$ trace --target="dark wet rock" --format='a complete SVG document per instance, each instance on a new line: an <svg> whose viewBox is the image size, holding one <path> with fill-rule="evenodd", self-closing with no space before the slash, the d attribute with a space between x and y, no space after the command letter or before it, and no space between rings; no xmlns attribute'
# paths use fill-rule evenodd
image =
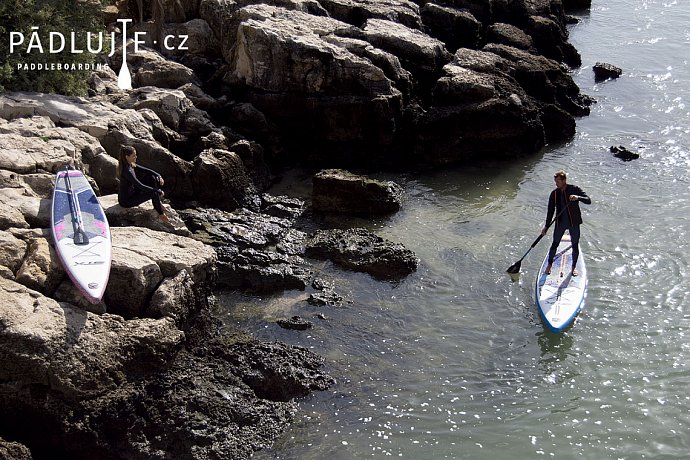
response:
<svg viewBox="0 0 690 460"><path fill-rule="evenodd" d="M590 8L591 6L592 0L562 0L563 5L566 10L573 10Z"/></svg>
<svg viewBox="0 0 690 460"><path fill-rule="evenodd" d="M598 62L593 66L593 70L595 75L595 79L597 82L606 80L611 79L616 79L622 75L622 69L611 64Z"/></svg>
<svg viewBox="0 0 690 460"><path fill-rule="evenodd" d="M310 276L310 270L304 266L301 258L294 256L287 256L274 251L266 250L258 250L250 248L235 252L226 248L217 249L218 257L218 284L227 288L240 289L258 293L269 293L295 289L304 290Z"/></svg>
<svg viewBox="0 0 690 460"><path fill-rule="evenodd" d="M624 161L630 161L635 160L640 158L639 153L634 152L625 147L621 145L617 147L615 146L610 146L610 151L618 158Z"/></svg>
<svg viewBox="0 0 690 460"><path fill-rule="evenodd" d="M309 329L313 327L313 323L310 322L303 319L299 316L294 316L287 320L282 319L275 322L284 329L297 330L305 330Z"/></svg>
<svg viewBox="0 0 690 460"><path fill-rule="evenodd" d="M226 360L236 366L236 372L257 396L273 401L288 401L295 398L308 395L312 391L325 389L334 383L334 379L322 370L324 358L304 348L291 346L277 342L271 343L252 341L245 343L238 343L229 347L214 346L212 350L213 355Z"/></svg>
<svg viewBox="0 0 690 460"><path fill-rule="evenodd" d="M447 6L443 6L433 3L426 3L422 8L421 13L426 29L430 35L444 42L449 51L453 52L459 48L463 47L474 48L478 45L483 25L468 10Z"/></svg>
<svg viewBox="0 0 690 460"><path fill-rule="evenodd" d="M20 443L8 441L0 437L0 459L7 460L32 460L32 456L30 451L27 447Z"/></svg>
<svg viewBox="0 0 690 460"><path fill-rule="evenodd" d="M267 194L262 194L262 212L271 216L286 219L296 219L301 215L304 209L304 201L296 198L291 198L287 196L274 196Z"/></svg>
<svg viewBox="0 0 690 460"><path fill-rule="evenodd" d="M311 273L304 265L301 257L302 239L292 229L293 221L300 212L294 207L295 213L290 214L291 220L251 211L244 209L231 213L218 210L189 210L182 213L195 238L214 246L218 257L218 284L225 287L260 292L276 292L292 289L304 290ZM300 201L284 200L285 205L298 206ZM274 198L276 204L280 199Z"/></svg>
<svg viewBox="0 0 690 460"><path fill-rule="evenodd" d="M386 240L362 228L343 230L325 230L317 231L307 243L305 256L318 259L328 259L341 266L355 271L366 272L376 278L392 280L402 278L417 270L418 260L412 251L408 250L400 243L394 243Z"/></svg>
<svg viewBox="0 0 690 460"><path fill-rule="evenodd" d="M338 306L342 305L344 298L335 291L334 283L317 277L312 282L312 286L317 292L312 292L307 300L309 304L317 306Z"/></svg>
<svg viewBox="0 0 690 460"><path fill-rule="evenodd" d="M315 211L324 212L350 214L388 214L399 210L403 193L402 187L391 181L379 181L343 170L330 169L321 171L313 176L312 206Z"/></svg>

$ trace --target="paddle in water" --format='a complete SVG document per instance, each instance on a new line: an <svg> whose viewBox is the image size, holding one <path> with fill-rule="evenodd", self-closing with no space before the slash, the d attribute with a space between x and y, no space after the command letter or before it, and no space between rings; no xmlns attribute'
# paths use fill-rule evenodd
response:
<svg viewBox="0 0 690 460"><path fill-rule="evenodd" d="M519 273L521 266L522 261L529 253L539 242L544 236L546 232L538 236L524 255L515 263L508 268L506 272L510 274L515 274ZM564 208L550 221L546 227L546 231L553 224L564 211L568 208L569 201Z"/></svg>

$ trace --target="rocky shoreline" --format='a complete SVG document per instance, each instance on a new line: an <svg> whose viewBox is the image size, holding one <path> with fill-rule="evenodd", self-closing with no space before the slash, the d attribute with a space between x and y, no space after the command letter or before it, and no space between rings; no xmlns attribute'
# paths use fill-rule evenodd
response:
<svg viewBox="0 0 690 460"><path fill-rule="evenodd" d="M323 213L373 214L394 212L404 204L401 187L333 168L316 173L311 201L267 194L276 167L301 162L315 168L355 167L364 171L382 167L460 164L482 158L509 158L573 136L576 117L586 115L591 102L572 81L568 68L580 65L578 52L567 42L567 8L589 7L588 1L445 0L437 3L400 1L289 0L261 3L197 0L177 9L171 0L162 33L189 36L189 51L183 54L150 48L129 58L135 89L120 91L114 70L93 72L89 98L31 93L0 94L0 453L7 458L245 458L269 444L293 421L299 398L335 384L320 356L306 349L278 343L261 343L217 320L214 291L228 288L258 293L307 290L310 303L336 305L344 301L334 281L316 277L310 261L326 259L345 270L363 271L380 280L402 280L420 263L410 250L362 229L332 228L317 217ZM101 304L86 303L66 276L51 246L49 212L55 170L70 163L87 173L112 227L113 259L109 285ZM141 164L158 170L165 179L173 225L161 224L150 204L125 210L117 204L116 158L121 145L135 145ZM280 325L301 330L313 325L299 318L285 318ZM144 21L133 27L153 33L153 23ZM109 63L117 72L122 50Z"/></svg>

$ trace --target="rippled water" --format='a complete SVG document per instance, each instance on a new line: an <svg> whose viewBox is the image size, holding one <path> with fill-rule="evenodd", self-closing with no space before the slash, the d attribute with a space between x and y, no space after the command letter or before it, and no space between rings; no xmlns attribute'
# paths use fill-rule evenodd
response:
<svg viewBox="0 0 690 460"><path fill-rule="evenodd" d="M571 31L571 40L583 56L583 67L573 75L584 92L598 99L591 116L579 120L577 136L567 144L555 146L516 162L420 175L388 176L406 187L405 208L391 218L375 222L356 221L388 239L402 242L422 259L419 270L398 284L376 282L366 275L339 272L326 262L320 266L324 275L339 279L339 291L350 301L340 308L308 307L302 291L265 299L227 293L228 320L249 329L261 340L281 340L311 348L327 358L326 370L339 379L335 387L300 401L301 412L295 425L270 449L256 454L256 458L343 459L390 456L408 458L690 458L690 333L689 265L690 161L690 3L686 0L594 0L593 7ZM570 182L580 185L593 198L592 206L584 206L583 245L590 280L587 304L574 326L558 336L544 330L534 304L533 281L548 244L543 242L523 261L521 281L512 283L504 270L523 255L540 230L555 169L568 169ZM326 315L311 331L285 331L273 321L296 313L306 318L317 312ZM624 69L621 79L595 84L591 67L597 61L612 63ZM612 156L607 147L621 144L641 153L642 159L626 163ZM309 183L306 179L291 186L296 195Z"/></svg>

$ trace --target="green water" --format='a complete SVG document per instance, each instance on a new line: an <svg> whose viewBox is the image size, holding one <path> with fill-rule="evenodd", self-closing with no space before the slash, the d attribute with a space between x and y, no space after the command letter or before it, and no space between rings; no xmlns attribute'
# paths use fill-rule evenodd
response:
<svg viewBox="0 0 690 460"><path fill-rule="evenodd" d="M598 0L571 31L571 40L583 55L583 68L573 75L584 92L598 99L590 117L580 119L575 139L514 162L432 173L384 176L405 186L404 210L385 220L356 222L393 241L401 241L421 258L419 270L399 283L376 282L366 275L341 271L324 262L317 268L334 280L347 301L341 308L308 306L303 292L289 292L279 297L258 298L229 293L224 296L230 322L241 325L263 340L280 340L310 348L327 358L325 369L339 380L335 387L302 400L297 422L271 449L255 454L257 459L450 458L535 458L584 459L690 458L690 333L689 264L690 162L690 1ZM544 330L534 304L533 282L549 242L543 242L523 261L521 280L513 283L504 271L528 249L542 227L554 170L567 169L570 183L578 184L593 198L592 206L583 206L582 248L589 272L588 302L573 327L558 336ZM625 71L619 80L596 84L590 67L597 61L613 63ZM296 314L312 319L316 326L310 331L286 331L277 326L274 320ZM642 159L627 163L613 157L607 147L621 144L641 153ZM288 189L298 195L308 190L308 180L297 173ZM320 312L328 319L310 318Z"/></svg>

